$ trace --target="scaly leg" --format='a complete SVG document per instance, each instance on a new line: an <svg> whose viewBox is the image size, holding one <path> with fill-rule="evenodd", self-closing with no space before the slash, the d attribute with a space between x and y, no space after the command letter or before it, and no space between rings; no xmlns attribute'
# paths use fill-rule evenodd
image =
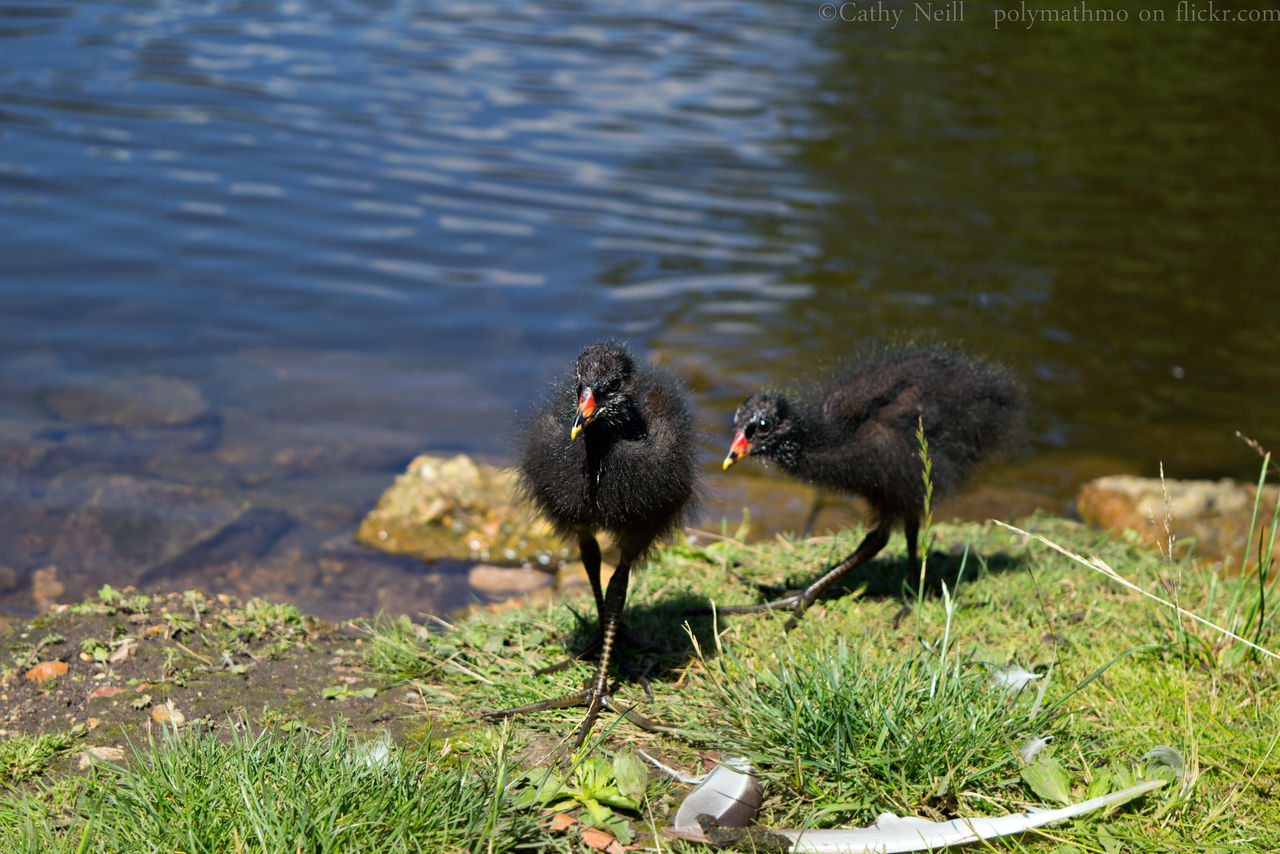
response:
<svg viewBox="0 0 1280 854"><path fill-rule="evenodd" d="M920 518L913 516L908 516L904 521L904 532L907 544L908 560L908 566L910 577L918 579L920 568L920 560L918 550L918 534L920 526Z"/></svg>
<svg viewBox="0 0 1280 854"><path fill-rule="evenodd" d="M851 570L866 563L876 556L887 544L891 528L888 524L883 524L869 532L853 553L809 585L801 592L792 614L784 626L784 631L789 631L795 627L807 608L828 588Z"/></svg>
<svg viewBox="0 0 1280 854"><path fill-rule="evenodd" d="M575 749L584 742L609 696L608 687L608 671L617 638L626 597L629 574L629 560L624 556L611 578L604 599L605 608L599 666L592 684L586 689L588 693L587 712L575 735L572 745Z"/></svg>
<svg viewBox="0 0 1280 854"><path fill-rule="evenodd" d="M794 608L793 614L784 627L787 632L794 628L809 606L829 587L850 571L870 561L884 548L888 541L891 528L890 523L883 523L866 535L855 551L798 592L757 605L731 606L715 609L716 614L733 615ZM711 609L689 609L690 614L709 614Z"/></svg>
<svg viewBox="0 0 1280 854"><path fill-rule="evenodd" d="M597 608L598 626L596 634L581 651L556 664L540 668L534 671L535 675L543 675L563 671L579 661L589 658L597 652L601 643L603 632L605 604L600 576L601 572L601 552L597 541L593 535L585 532L579 535L580 554Z"/></svg>
<svg viewBox="0 0 1280 854"><path fill-rule="evenodd" d="M591 534L582 534L579 539L580 551L585 570L596 602L598 622L595 634L580 651L557 663L534 670L535 675L544 675L564 671L579 662L598 657L603 641L605 622L605 598L601 582L601 553L597 540ZM616 639L628 648L646 650L660 655L666 654L667 650L641 641L620 628ZM636 675L622 663L623 669L631 676Z"/></svg>
<svg viewBox="0 0 1280 854"><path fill-rule="evenodd" d="M602 629L599 666L590 683L582 689L570 694L517 707L483 713L485 718L505 718L527 713L585 705L587 713L575 733L571 745L575 749L583 744L609 697L608 674L620 628L622 614L625 604L630 566L633 555L624 554L601 599L603 606L601 617Z"/></svg>
<svg viewBox="0 0 1280 854"><path fill-rule="evenodd" d="M920 521L918 517L908 517L904 522L904 533L906 537L908 554L908 582L909 586L917 585L920 581L920 573L921 567L917 544ZM909 614L914 606L911 600L906 600L892 619L892 628L897 629L903 618Z"/></svg>

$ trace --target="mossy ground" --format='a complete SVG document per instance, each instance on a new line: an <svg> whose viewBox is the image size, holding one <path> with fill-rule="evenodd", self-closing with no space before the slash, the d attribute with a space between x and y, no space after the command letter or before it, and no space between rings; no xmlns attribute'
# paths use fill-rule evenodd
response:
<svg viewBox="0 0 1280 854"><path fill-rule="evenodd" d="M368 722L369 726L403 725L399 716L386 710L392 698L374 687L379 682L363 668L363 637L351 626L329 626L299 613L295 607L256 600L242 604L228 597L210 598L198 593L148 595L105 589L97 599L0 630L0 734L12 738L76 732L75 749L145 742L148 734L177 715L183 726L216 729L240 722L327 729L337 717ZM28 679L34 665L43 662L65 662L67 672L55 678Z"/></svg>
<svg viewBox="0 0 1280 854"><path fill-rule="evenodd" d="M629 667L648 681L623 680L615 699L672 728L653 733L606 712L575 772L559 747L581 718L579 708L540 713L497 724L480 721L480 712L564 694L582 685L591 664L540 677L532 673L583 643L594 629L594 608L585 590L550 603L478 610L446 627L380 619L367 626L327 627L280 606L210 601L193 594L153 598L119 595L9 629L0 637L6 737L29 757L0 769L10 793L0 797L0 841L17 850L73 850L93 820L100 850L122 850L133 812L104 801L90 781L116 769L77 770L69 757L87 745L132 745L126 767L159 767L163 756L206 756L205 736L242 755L261 738L294 744L296 762L312 762L322 739L365 746L389 733L395 774L417 774L382 812L382 822L401 822L449 776L420 777L422 768L451 767L505 784L461 795L472 812L443 837L412 835L384 850L430 850L421 839L445 839L448 850L582 850L588 838L536 821L540 802L566 808L628 841L669 850L689 844L657 837L683 789L652 775L629 802L612 776L637 747L689 771L721 753L747 754L760 770L766 793L760 826L862 826L883 810L935 819L1006 812L1115 789L1149 770L1140 757L1159 744L1182 755L1182 777L1142 800L997 845L1015 850L1270 851L1280 849L1280 669L1274 659L1177 614L1020 534L990 524L934 527L923 600L902 616L919 580L909 578L900 540L786 634L779 613L717 619L685 615L690 607L757 601L761 585L787 588L853 548L859 534L753 543L706 536L662 550L632 582L626 621L630 632L656 646L629 656ZM1034 517L1023 526L1079 553L1097 554L1135 584L1274 650L1278 646L1273 585L1167 560L1126 536L1103 536L1066 520ZM342 824L297 819L269 839L296 838L305 850L372 850L333 835ZM178 842L164 835L174 820L164 820L147 836L155 850L218 850L252 828L231 827L227 836ZM276 791L272 803L302 798L304 817L358 809L325 801L336 783L316 791ZM168 700L186 719L177 737L149 748L163 730L152 712ZM23 678L33 663L56 658L69 662L68 674L41 684ZM1012 664L1041 677L1021 692L1008 692L992 679ZM521 776L513 761L565 775L559 795ZM1030 772L1017 750L1028 738L1053 737ZM200 802L249 789L231 777ZM35 760L37 735L66 735ZM320 772L351 778L351 766L322 762ZM87 699L102 683L126 689L110 698ZM129 790L159 784L133 770ZM276 850L265 836L247 850ZM133 652L109 659L133 637Z"/></svg>

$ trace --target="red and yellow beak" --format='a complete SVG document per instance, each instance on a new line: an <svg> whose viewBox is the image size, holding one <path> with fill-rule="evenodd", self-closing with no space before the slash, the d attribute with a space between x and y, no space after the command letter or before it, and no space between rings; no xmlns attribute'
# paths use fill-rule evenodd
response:
<svg viewBox="0 0 1280 854"><path fill-rule="evenodd" d="M596 405L592 389L584 386L579 398L575 420L572 426L570 434L571 441L575 440L585 426L591 422L595 416Z"/></svg>
<svg viewBox="0 0 1280 854"><path fill-rule="evenodd" d="M739 429L734 432L730 449L723 463L723 470L727 470L740 459L750 454L751 450L751 445L747 440L743 430Z"/></svg>

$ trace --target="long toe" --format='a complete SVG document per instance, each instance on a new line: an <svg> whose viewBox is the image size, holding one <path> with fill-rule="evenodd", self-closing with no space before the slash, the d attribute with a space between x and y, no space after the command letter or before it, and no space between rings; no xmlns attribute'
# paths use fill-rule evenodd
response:
<svg viewBox="0 0 1280 854"><path fill-rule="evenodd" d="M582 650L555 664L536 669L534 675L544 675L563 671L577 663L598 658L603 641L603 632L598 630L593 637Z"/></svg>
<svg viewBox="0 0 1280 854"><path fill-rule="evenodd" d="M607 689L602 693L598 693L589 685L577 692L521 706L485 712L481 716L491 720L556 709L586 706L587 712L568 745L575 750L583 744L599 716L602 709L608 707L612 708L611 696Z"/></svg>
<svg viewBox="0 0 1280 854"><path fill-rule="evenodd" d="M691 608L685 610L685 614L690 616L727 615L733 615L761 613L773 610L782 610L794 608L800 603L802 594L798 592L760 604L716 607Z"/></svg>
<svg viewBox="0 0 1280 854"><path fill-rule="evenodd" d="M489 719L500 719L547 710L589 705L592 693L589 687L566 695L516 707L484 712L482 716Z"/></svg>
<svg viewBox="0 0 1280 854"><path fill-rule="evenodd" d="M611 696L605 698L604 704L606 708L624 718L633 724L648 732L680 732L678 727L658 722L639 713L634 706L624 708L618 705Z"/></svg>

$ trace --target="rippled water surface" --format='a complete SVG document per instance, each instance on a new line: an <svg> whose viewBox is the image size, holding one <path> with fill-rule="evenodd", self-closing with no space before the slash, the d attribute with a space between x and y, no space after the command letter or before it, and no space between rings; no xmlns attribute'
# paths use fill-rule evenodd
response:
<svg viewBox="0 0 1280 854"><path fill-rule="evenodd" d="M288 597L325 616L452 607L469 596L459 567L391 561L350 546L354 523L414 453L460 451L504 460L512 415L590 339L621 336L689 382L712 461L721 454L728 412L756 384L799 378L873 338L945 340L1007 362L1026 379L1035 405L1027 454L986 481L1010 506L1063 508L1081 478L1119 469L1184 476L1256 476L1257 456L1231 435L1237 429L1280 449L1280 358L1275 235L1280 232L1280 105L1271 92L1278 24L1076 24L993 30L990 4L963 3L965 21L887 25L824 23L809 2L608 3L210 2L0 2L0 606L15 611L142 579Z"/></svg>

